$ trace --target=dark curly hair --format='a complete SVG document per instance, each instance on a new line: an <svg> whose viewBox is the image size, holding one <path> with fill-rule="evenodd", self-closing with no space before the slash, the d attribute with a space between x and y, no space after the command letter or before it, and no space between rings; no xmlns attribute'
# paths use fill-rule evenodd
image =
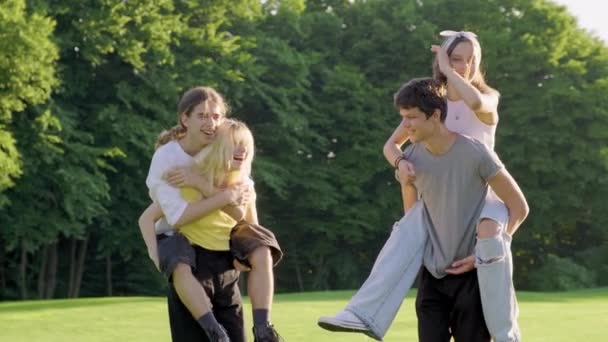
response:
<svg viewBox="0 0 608 342"><path fill-rule="evenodd" d="M432 78L415 78L402 85L399 90L395 93L393 98L394 102L394 106L398 109L408 109L416 107L426 114L427 119L432 116L436 109L440 110L440 121L444 122L447 115L447 106L445 94L445 86Z"/></svg>

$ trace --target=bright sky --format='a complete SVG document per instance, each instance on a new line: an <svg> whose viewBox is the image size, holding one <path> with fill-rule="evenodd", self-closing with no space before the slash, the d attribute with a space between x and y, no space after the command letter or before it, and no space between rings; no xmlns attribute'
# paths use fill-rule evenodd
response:
<svg viewBox="0 0 608 342"><path fill-rule="evenodd" d="M570 13L577 17L580 27L587 29L604 40L608 46L608 21L605 14L608 13L608 1L602 0L551 0L559 4L565 5Z"/></svg>

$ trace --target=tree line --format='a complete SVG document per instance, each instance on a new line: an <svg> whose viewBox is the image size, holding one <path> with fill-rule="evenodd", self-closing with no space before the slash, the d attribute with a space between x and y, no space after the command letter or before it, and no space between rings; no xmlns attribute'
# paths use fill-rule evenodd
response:
<svg viewBox="0 0 608 342"><path fill-rule="evenodd" d="M149 201L144 182L158 132L175 124L177 100L182 92L195 85L211 85L226 96L233 115L249 124L257 141L254 169L261 223L275 231L286 255L276 272L278 291L306 291L357 287L361 284L400 213L400 198L391 167L384 161L380 149L400 119L392 104L392 95L406 79L431 75L431 45L439 42L438 32L447 29L476 31L481 42L487 81L501 92L496 150L529 199L531 214L513 241L517 288L547 290L608 285L608 99L608 46L578 25L565 8L545 0L282 0L209 0L123 0L5 0L0 7L0 273L0 299L160 294L165 283L147 258L136 220Z"/></svg>

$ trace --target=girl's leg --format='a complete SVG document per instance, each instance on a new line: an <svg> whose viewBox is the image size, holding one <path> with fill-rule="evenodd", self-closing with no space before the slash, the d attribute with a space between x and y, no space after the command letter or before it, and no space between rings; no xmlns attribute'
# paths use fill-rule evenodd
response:
<svg viewBox="0 0 608 342"><path fill-rule="evenodd" d="M267 246L260 246L253 251L249 256L248 260L251 265L251 270L248 276L248 292L254 313L254 325L262 324L270 321L270 312L272 305L274 290L273 262L270 250ZM256 311L260 312L256 318Z"/></svg>
<svg viewBox="0 0 608 342"><path fill-rule="evenodd" d="M254 326L253 331L256 341L283 341L274 328L270 323L270 317L272 306L274 290L273 259L271 253L270 248L266 246L260 246L250 253L248 260L251 265L251 270L248 276L248 292L252 305Z"/></svg>
<svg viewBox="0 0 608 342"><path fill-rule="evenodd" d="M418 201L394 227L392 233L379 254L368 278L346 306L345 311L339 313L333 317L320 317L319 326L332 331L342 331L361 332L380 341L385 335L397 314L405 296L413 284L422 265L423 253L428 237L428 232L424 216L424 209L422 201ZM360 320L358 324L353 318ZM360 327L362 322L365 328Z"/></svg>
<svg viewBox="0 0 608 342"><path fill-rule="evenodd" d="M505 229L508 222L508 211L502 202L488 201L483 210L477 230L476 263L482 306L486 325L495 342L516 342L521 340L517 319L518 313L518 307L513 284L513 265L510 247L511 243L511 236L506 233Z"/></svg>

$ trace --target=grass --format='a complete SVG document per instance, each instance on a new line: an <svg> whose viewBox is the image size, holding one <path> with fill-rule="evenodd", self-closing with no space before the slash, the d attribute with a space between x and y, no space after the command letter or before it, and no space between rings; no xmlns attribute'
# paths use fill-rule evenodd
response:
<svg viewBox="0 0 608 342"><path fill-rule="evenodd" d="M113 342L162 341L170 340L165 298L155 297L116 297L112 298L90 298L71 300L8 302L0 303L0 341L38 341L53 342L74 340L84 342L109 341ZM520 304L520 323L525 341L578 342L608 341L608 288L557 293L535 293L523 292L517 293ZM329 341L344 342L373 340L359 334L331 333L317 327L316 322L318 316L332 314L341 310L353 291L339 291L276 295L273 321L286 341ZM417 341L416 322L412 295L404 303L385 341ZM246 316L248 331L251 325L250 306L246 303Z"/></svg>

